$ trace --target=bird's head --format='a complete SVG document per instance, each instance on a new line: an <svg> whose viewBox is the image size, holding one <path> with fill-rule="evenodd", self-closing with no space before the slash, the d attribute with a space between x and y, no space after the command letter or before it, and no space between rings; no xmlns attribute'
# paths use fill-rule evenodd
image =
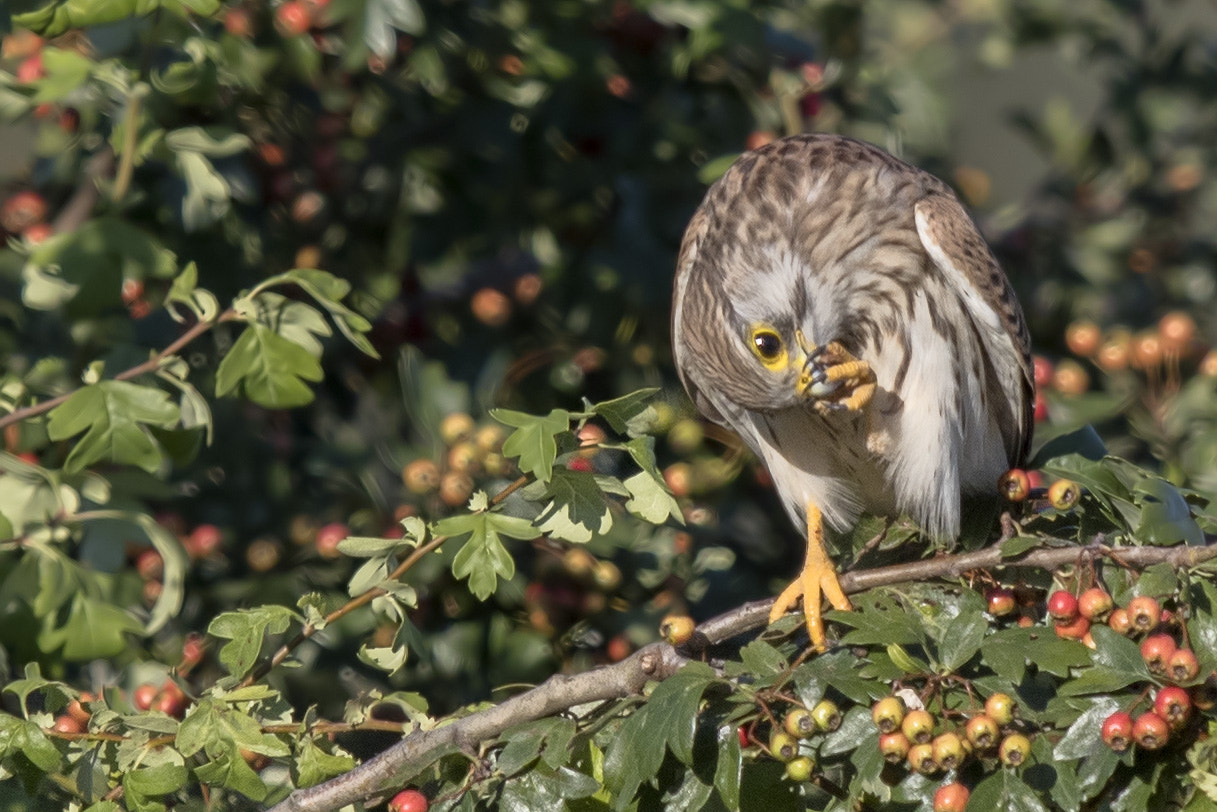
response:
<svg viewBox="0 0 1217 812"><path fill-rule="evenodd" d="M752 353L756 365L754 378L759 380L759 388L771 410L796 406L812 398L819 398L831 395L840 384L825 380L820 362L824 348L813 344L801 328L780 328L769 322L761 321L748 324L745 332L744 343Z"/></svg>

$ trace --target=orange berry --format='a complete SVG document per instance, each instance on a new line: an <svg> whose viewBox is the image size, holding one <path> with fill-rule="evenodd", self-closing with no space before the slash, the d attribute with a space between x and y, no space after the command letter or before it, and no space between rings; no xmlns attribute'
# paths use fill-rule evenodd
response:
<svg viewBox="0 0 1217 812"><path fill-rule="evenodd" d="M1181 311L1173 311L1164 315L1158 322L1158 334L1163 345L1168 351L1179 353L1187 349L1195 337L1196 333L1196 323L1188 313Z"/></svg>
<svg viewBox="0 0 1217 812"><path fill-rule="evenodd" d="M1130 353L1130 362L1133 367L1139 369L1148 369L1158 365L1162 362L1164 353L1161 339L1156 331L1144 331L1136 335L1132 342Z"/></svg>
<svg viewBox="0 0 1217 812"><path fill-rule="evenodd" d="M1056 390L1067 396L1075 396L1085 393L1089 387L1089 376L1081 365L1074 361L1066 359L1058 363L1053 375L1052 384Z"/></svg>
<svg viewBox="0 0 1217 812"><path fill-rule="evenodd" d="M1070 351L1080 357L1088 358L1093 356L1099 349L1102 339L1101 329L1094 322L1082 320L1071 323L1067 328L1065 335L1066 344Z"/></svg>
<svg viewBox="0 0 1217 812"><path fill-rule="evenodd" d="M507 296L497 289L487 287L477 291L470 300L470 306L475 318L484 324L491 327L500 327L506 324L511 315L512 305Z"/></svg>

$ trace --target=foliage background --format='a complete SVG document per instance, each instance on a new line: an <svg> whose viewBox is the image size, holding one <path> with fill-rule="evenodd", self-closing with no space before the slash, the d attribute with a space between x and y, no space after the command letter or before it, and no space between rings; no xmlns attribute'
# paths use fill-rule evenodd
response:
<svg viewBox="0 0 1217 812"><path fill-rule="evenodd" d="M618 512L611 531L575 548L558 538L511 542L515 573L481 602L451 573L455 544L422 562L407 579L416 591L406 665L389 676L357 658L364 640L397 632L371 615L352 613L295 652L307 668L276 671L271 680L293 706L333 718L369 690L418 692L436 717L496 695L501 687L608 662L653 639L659 617L685 610L700 620L772 590L795 567L798 551L761 473L730 437L697 421L673 377L666 330L672 265L683 227L706 187L740 151L771 136L807 130L839 132L873 141L954 183L1002 260L1025 306L1037 349L1054 362L1070 357L1065 328L1092 319L1128 358L1078 359L1090 383L1053 391L1039 440L1094 423L1111 450L1195 490L1199 503L1217 495L1217 411L1210 357L1217 278L1213 224L1217 210L1214 27L1205 4L1087 0L1067 4L997 0L838 2L511 0L488 3L332 0L302 36L276 31L273 4L115 3L102 21L94 4L73 1L89 28L37 18L52 40L36 87L7 80L0 88L0 115L32 136L32 153L7 179L8 190L38 189L56 214L77 193L90 158L108 142L133 159L128 190L103 183L86 240L32 248L15 233L0 257L4 398L46 397L71 390L94 359L106 359L106 376L140 362L182 333L164 305L176 273L193 261L200 284L224 302L292 267L320 267L351 284L347 305L369 322L377 359L326 335L313 398L213 398L217 365L238 335L222 325L186 348L184 377L209 400L216 442L182 427L157 433L163 452L146 469L96 459L116 505L153 516L182 537L203 523L222 529L223 550L189 565L181 610L154 635L76 657L33 637L37 610L10 600L0 608L0 682L19 676L28 663L81 689L114 683L129 691L176 661L188 633L204 631L218 612L269 602L291 606L310 591L340 602L357 561L318 554L316 528L339 521L357 535L377 537L411 514L433 521L463 510L465 500L403 489L402 469L419 458L456 469L441 419L459 411L490 427L492 407L542 414L657 386L657 454L687 524L650 525ZM63 549L102 579L108 602L142 613L145 585L133 564L144 539L94 524ZM51 440L44 421L24 420L5 444L50 471L69 466L72 443ZM1198 325L1195 339L1166 359L1137 356L1165 314L1183 312ZM491 495L515 479L511 461L482 455L468 473ZM622 457L602 452L584 463L593 473L619 474ZM387 740L359 732L340 741L363 756ZM31 266L81 284L81 294L64 296ZM223 673L212 655L190 677L203 687ZM253 32L233 34L223 22L233 9L248 14ZM33 802L4 781L11 808ZM143 293L123 300L122 280L138 280ZM21 552L7 548L0 565L12 573Z"/></svg>

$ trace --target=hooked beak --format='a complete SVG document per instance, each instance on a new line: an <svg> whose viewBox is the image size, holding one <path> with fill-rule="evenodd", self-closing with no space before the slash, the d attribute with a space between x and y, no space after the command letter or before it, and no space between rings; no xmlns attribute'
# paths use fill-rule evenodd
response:
<svg viewBox="0 0 1217 812"><path fill-rule="evenodd" d="M801 330L796 330L795 336L798 350L791 362L799 366L800 373L796 383L796 391L800 397L821 398L831 395L842 385L841 381L829 381L826 374L827 366L823 358L824 347L816 347L805 336Z"/></svg>

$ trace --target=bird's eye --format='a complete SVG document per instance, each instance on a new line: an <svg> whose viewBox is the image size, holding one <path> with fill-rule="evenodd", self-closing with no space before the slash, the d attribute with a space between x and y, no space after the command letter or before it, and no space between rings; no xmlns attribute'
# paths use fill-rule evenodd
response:
<svg viewBox="0 0 1217 812"><path fill-rule="evenodd" d="M782 341L778 334L769 329L756 329L751 336L754 350L762 361L768 363L778 362L784 353Z"/></svg>

